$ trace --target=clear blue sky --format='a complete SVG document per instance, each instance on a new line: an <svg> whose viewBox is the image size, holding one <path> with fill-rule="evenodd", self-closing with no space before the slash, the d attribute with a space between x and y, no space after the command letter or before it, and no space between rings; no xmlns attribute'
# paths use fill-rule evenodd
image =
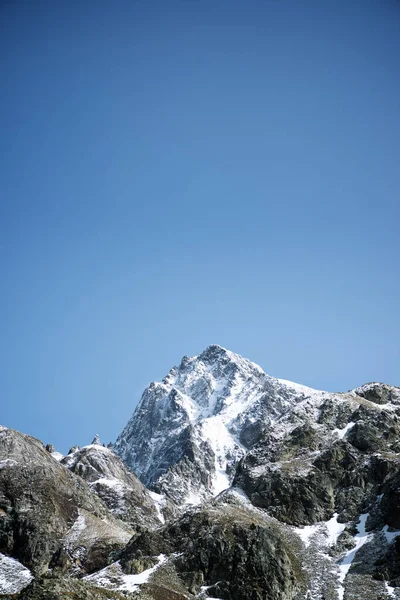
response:
<svg viewBox="0 0 400 600"><path fill-rule="evenodd" d="M270 374L328 390L346 390L367 381L378 380L399 385L400 209L400 3L395 0L234 0L0 1L0 145L1 193L0 206L1 288L0 380L1 422L57 445L64 452L71 445L88 443L97 431L105 442L114 440L130 416L146 384L163 377L184 354L193 355L215 342L256 361Z"/></svg>

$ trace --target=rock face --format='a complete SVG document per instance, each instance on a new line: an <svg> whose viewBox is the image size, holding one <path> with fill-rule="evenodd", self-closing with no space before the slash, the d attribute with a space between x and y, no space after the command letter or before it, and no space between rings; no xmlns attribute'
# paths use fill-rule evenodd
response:
<svg viewBox="0 0 400 600"><path fill-rule="evenodd" d="M12 597L21 600L43 600L56 598L162 600L388 600L400 597L400 388L372 382L345 393L327 393L268 376L255 364L214 344L194 358L185 357L161 383L152 383L144 392L137 409L112 448L103 447L97 435L90 446L72 448L67 458L35 439L5 428L0 431L0 590L7 569L13 573L16 593Z"/></svg>

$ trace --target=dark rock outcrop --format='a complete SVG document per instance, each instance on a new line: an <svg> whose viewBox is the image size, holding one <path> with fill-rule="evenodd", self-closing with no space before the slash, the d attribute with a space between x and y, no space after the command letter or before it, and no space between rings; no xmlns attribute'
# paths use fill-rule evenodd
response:
<svg viewBox="0 0 400 600"><path fill-rule="evenodd" d="M300 555L301 545L294 534L287 528L253 508L243 500L229 492L198 510L190 512L175 522L158 531L138 533L131 540L121 555L120 562L126 572L137 572L138 568L148 568L151 557L161 554L172 555L175 567L190 593L197 594L202 586L207 586L207 595L230 600L291 600L305 585L305 578L302 573Z"/></svg>

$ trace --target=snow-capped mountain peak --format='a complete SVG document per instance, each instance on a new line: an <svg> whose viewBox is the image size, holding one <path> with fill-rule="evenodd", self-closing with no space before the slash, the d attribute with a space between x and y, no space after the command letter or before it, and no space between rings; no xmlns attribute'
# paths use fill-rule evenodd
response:
<svg viewBox="0 0 400 600"><path fill-rule="evenodd" d="M174 367L159 385L164 385L171 393L174 389L176 400L186 412L191 423L200 419L207 418L224 411L236 400L241 400L237 396L237 390L246 381L250 384L261 377L267 377L260 367L252 362L217 345L211 345L199 355L194 357L183 357L179 367Z"/></svg>
<svg viewBox="0 0 400 600"><path fill-rule="evenodd" d="M198 355L193 357L184 356L179 365L172 368L162 382L153 382L146 389L131 419L116 441L115 450L147 485L153 485L161 491L172 486L179 501L198 501L210 494L215 495L229 486L234 467L264 428L306 396L320 397L321 393L270 377L255 363L214 343ZM175 481L175 471L183 468L191 472L189 476Z"/></svg>

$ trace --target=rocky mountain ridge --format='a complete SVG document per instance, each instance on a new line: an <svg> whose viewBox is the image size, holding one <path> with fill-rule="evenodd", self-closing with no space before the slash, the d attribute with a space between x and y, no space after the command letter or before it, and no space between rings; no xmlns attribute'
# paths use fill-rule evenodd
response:
<svg viewBox="0 0 400 600"><path fill-rule="evenodd" d="M185 357L162 382L151 384L112 449L101 446L98 439L83 448L74 447L66 458L34 439L4 428L0 433L0 519L0 595L27 600L65 598L134 598L148 600L220 599L225 600L385 600L400 598L400 388L372 382L345 393L328 393L268 376L257 365L215 344L194 358ZM6 573L13 573L14 588L1 583Z"/></svg>

